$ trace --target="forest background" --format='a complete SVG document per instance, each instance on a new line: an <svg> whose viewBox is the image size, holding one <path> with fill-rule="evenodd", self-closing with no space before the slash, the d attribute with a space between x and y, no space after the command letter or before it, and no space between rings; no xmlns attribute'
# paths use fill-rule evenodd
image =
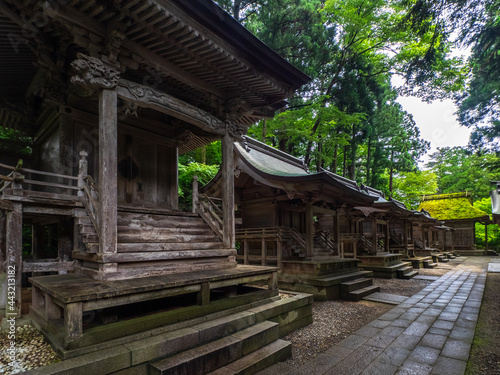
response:
<svg viewBox="0 0 500 375"><path fill-rule="evenodd" d="M490 181L500 180L500 22L500 0L388 0L217 0L217 4L281 56L311 77L311 82L291 97L286 107L272 119L264 119L249 129L250 136L302 159L312 172L325 169L382 191L385 195L404 202L408 208L417 208L422 195L468 191L472 193L475 206L491 214ZM469 144L458 147L444 147L429 155L427 163L419 168L419 161L430 148L430 142L422 138L413 118L397 101L399 96L415 96L424 101L451 99L457 104L459 124L472 129ZM208 182L216 173L220 164L220 145L216 143L180 157L180 201L189 206L192 176L197 174L202 184ZM489 229L489 247L500 248L499 227L491 225ZM476 243L480 248L484 243L484 226L476 223ZM458 48L468 48L472 53L467 57L458 57L452 52ZM396 89L390 82L395 75L404 79L404 84ZM449 131L443 123L443 131Z"/></svg>

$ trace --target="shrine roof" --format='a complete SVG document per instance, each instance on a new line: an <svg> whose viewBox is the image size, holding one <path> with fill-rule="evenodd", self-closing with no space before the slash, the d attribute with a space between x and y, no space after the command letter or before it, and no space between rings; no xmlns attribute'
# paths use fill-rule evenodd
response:
<svg viewBox="0 0 500 375"><path fill-rule="evenodd" d="M489 221L489 215L485 212L477 208L472 205L472 197L468 191L463 193L443 194L430 195L422 197L422 201L418 209L427 211L431 216L440 220L464 220L469 219L477 221Z"/></svg>

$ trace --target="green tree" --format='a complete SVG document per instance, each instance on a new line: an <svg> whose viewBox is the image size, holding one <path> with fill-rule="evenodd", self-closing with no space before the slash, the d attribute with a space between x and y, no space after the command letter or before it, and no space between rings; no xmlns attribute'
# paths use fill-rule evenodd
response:
<svg viewBox="0 0 500 375"><path fill-rule="evenodd" d="M198 181L200 186L207 184L217 173L219 169L219 165L209 165L193 162L187 165L179 164L179 208L184 211L190 211L192 203L192 190L193 176L198 176Z"/></svg>
<svg viewBox="0 0 500 375"><path fill-rule="evenodd" d="M431 159L425 166L432 170L438 176L438 193L453 193L465 191L470 191L473 195L474 200L476 200L489 197L490 181L498 179L498 175L486 169L485 166L490 162L497 159L495 154L474 152L464 147L447 147L443 148L438 148L438 151L430 155Z"/></svg>
<svg viewBox="0 0 500 375"><path fill-rule="evenodd" d="M393 198L402 201L410 209L417 209L420 203L420 197L423 195L429 195L437 193L438 189L437 180L437 175L431 171L417 171L415 172L401 172L397 174L394 183Z"/></svg>

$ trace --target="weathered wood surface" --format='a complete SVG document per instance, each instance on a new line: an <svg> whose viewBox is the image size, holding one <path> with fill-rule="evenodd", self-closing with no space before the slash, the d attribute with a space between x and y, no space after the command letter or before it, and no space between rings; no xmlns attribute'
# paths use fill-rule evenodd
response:
<svg viewBox="0 0 500 375"><path fill-rule="evenodd" d="M50 272L67 271L74 270L75 265L74 261L67 262L63 262L55 260L45 260L41 261L23 261L23 272Z"/></svg>
<svg viewBox="0 0 500 375"><path fill-rule="evenodd" d="M224 219L223 228L223 241L226 247L231 248L235 248L235 230L234 219L235 215L234 194L234 139L229 134L225 134L222 138L222 163L221 167L222 175L222 215Z"/></svg>
<svg viewBox="0 0 500 375"><path fill-rule="evenodd" d="M21 290L22 268L22 205L18 203L14 203L12 211L8 211L6 217L6 268L10 278L14 278L15 282L14 285L10 284L8 285L14 287L15 299L15 306L11 304L12 300L8 300L7 305L7 312L14 312L12 308L16 308L20 313L21 309ZM9 291L13 291L10 288Z"/></svg>
<svg viewBox="0 0 500 375"><path fill-rule="evenodd" d="M117 214L117 170L118 166L116 158L118 145L117 104L116 90L101 89L99 93L99 179L98 183L99 187L99 243L100 251L104 253L115 253L117 240L116 230Z"/></svg>
<svg viewBox="0 0 500 375"><path fill-rule="evenodd" d="M3 197L4 200L8 200L13 202L30 203L41 205L60 206L83 207L83 205L76 195L72 195L51 193L27 190L23 190L23 195L19 196L14 194L13 189L5 189Z"/></svg>
<svg viewBox="0 0 500 375"><path fill-rule="evenodd" d="M126 262L154 262L164 260L191 259L197 259L219 257L227 257L231 255L236 255L235 249L195 249L197 250L167 251L159 251L149 252L145 251L139 252L130 252L107 254L89 254L73 253L73 256L77 256L77 259L86 260L102 263L115 262L119 263Z"/></svg>
<svg viewBox="0 0 500 375"><path fill-rule="evenodd" d="M117 296L146 292L176 287L198 284L205 282L215 282L234 279L235 284L239 283L239 279L261 275L263 279L268 278L272 273L277 271L276 267L239 266L235 268L200 271L195 273L188 272L171 275L153 276L128 280L106 281L98 281L75 274L45 276L29 278L30 282L39 289L66 304L81 301L88 301L103 298L111 298Z"/></svg>

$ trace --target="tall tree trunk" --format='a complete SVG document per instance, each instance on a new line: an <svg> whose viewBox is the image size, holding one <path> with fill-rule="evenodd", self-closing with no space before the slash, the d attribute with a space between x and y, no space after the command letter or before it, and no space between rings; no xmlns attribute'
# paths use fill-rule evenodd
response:
<svg viewBox="0 0 500 375"><path fill-rule="evenodd" d="M205 145L201 147L200 152L200 160L201 164L206 164L206 156L207 146Z"/></svg>
<svg viewBox="0 0 500 375"><path fill-rule="evenodd" d="M318 139L318 143L317 150L318 150L317 155L316 168L319 173L324 164L324 161L322 157L323 147L323 145L321 141L321 136L319 140Z"/></svg>
<svg viewBox="0 0 500 375"><path fill-rule="evenodd" d="M233 11L233 16L239 23L240 19L239 14L240 13L241 3L242 0L234 0Z"/></svg>
<svg viewBox="0 0 500 375"><path fill-rule="evenodd" d="M278 147L280 151L286 152L286 146L287 142L285 141L288 141L284 138L280 138L279 141L279 145Z"/></svg>
<svg viewBox="0 0 500 375"><path fill-rule="evenodd" d="M343 152L343 169L342 176L345 177L346 177L346 167L347 157L346 159L347 151L347 147L345 144Z"/></svg>
<svg viewBox="0 0 500 375"><path fill-rule="evenodd" d="M372 139L370 136L368 139L368 143L367 148L368 146L367 153L366 172L366 185L372 185L370 182L370 173L371 155L371 143Z"/></svg>
<svg viewBox="0 0 500 375"><path fill-rule="evenodd" d="M391 150L391 162L390 173L389 188L390 196L392 199L393 187L393 166L394 150Z"/></svg>
<svg viewBox="0 0 500 375"><path fill-rule="evenodd" d="M355 140L356 128L356 127L353 123L352 129L351 150L351 156L350 167L348 168L349 176L350 179L353 180L355 179L355 174L356 154L357 153Z"/></svg>
<svg viewBox="0 0 500 375"><path fill-rule="evenodd" d="M333 159L331 165L330 169L333 173L337 173L338 161L337 162L338 154L338 144L335 144L334 147Z"/></svg>

